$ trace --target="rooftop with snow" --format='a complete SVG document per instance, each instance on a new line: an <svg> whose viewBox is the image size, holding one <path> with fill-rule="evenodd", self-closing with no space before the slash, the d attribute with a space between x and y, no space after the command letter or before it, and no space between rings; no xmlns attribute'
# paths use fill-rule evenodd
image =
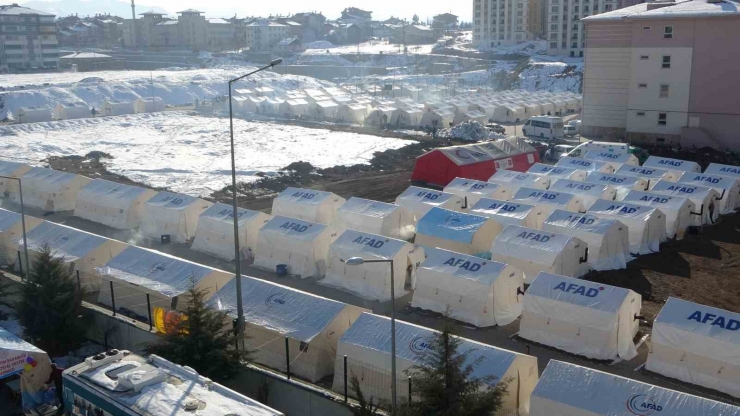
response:
<svg viewBox="0 0 740 416"><path fill-rule="evenodd" d="M669 1L661 0L659 1L647 2L601 14L587 17L581 20L587 22L596 21L619 20L647 19L703 18L720 17L736 17L740 16L740 3L729 0L699 0Z"/></svg>

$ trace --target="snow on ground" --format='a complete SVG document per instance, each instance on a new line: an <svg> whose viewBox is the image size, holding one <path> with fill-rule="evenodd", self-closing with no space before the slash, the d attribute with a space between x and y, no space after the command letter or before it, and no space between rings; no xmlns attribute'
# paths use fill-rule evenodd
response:
<svg viewBox="0 0 740 416"><path fill-rule="evenodd" d="M538 90L579 92L582 83L583 63L568 64L563 62L557 62L534 60L530 65L525 68L519 76L519 87L527 90L534 91Z"/></svg>
<svg viewBox="0 0 740 416"><path fill-rule="evenodd" d="M0 305L0 312L8 318L5 320L0 320L0 327L1 327L19 338L23 338L24 334L24 329L20 323L14 315L15 311L11 308L5 305Z"/></svg>
<svg viewBox="0 0 740 416"><path fill-rule="evenodd" d="M329 48L323 47L312 49L307 49L303 54L328 54L344 54L358 54L358 49L360 54L404 54L402 45L399 49L399 44L392 44L385 40L373 40L371 41L363 42L359 44L359 49L357 44L349 45L336 46ZM407 45L409 54L428 54L432 52L433 44L424 44L420 45Z"/></svg>
<svg viewBox="0 0 740 416"><path fill-rule="evenodd" d="M53 155L83 155L94 150L110 153L115 158L109 162L110 170L135 180L193 195L208 195L212 191L221 189L230 182L230 171L228 119L201 116L191 112L173 112L155 113L15 125L0 128L0 153L6 160L39 161ZM256 180L255 172L275 172L295 161L306 161L318 167L367 163L376 151L401 148L411 142L405 140L266 122L255 122L236 119L234 123L238 180Z"/></svg>

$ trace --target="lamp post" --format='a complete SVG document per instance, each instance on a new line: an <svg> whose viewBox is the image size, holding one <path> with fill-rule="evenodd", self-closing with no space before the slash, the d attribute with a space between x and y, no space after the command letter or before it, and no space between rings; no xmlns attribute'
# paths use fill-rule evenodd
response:
<svg viewBox="0 0 740 416"><path fill-rule="evenodd" d="M391 343L392 353L391 370L392 374L391 378L392 400L392 415L396 415L397 405L397 400L396 381L397 377L396 370L396 341L395 318L395 292L394 269L394 263L392 259L365 259L361 257L352 257L345 261L341 260L351 266L361 265L365 263L390 263L391 293Z"/></svg>
<svg viewBox="0 0 740 416"><path fill-rule="evenodd" d="M241 273L240 254L238 230L238 215L236 179L235 160L233 119L232 100L232 84L256 73L280 64L283 59L276 59L271 61L269 65L263 67L251 72L228 81L229 99L230 140L231 166L231 170L233 193L233 217L234 239L235 258L236 264L235 277L237 305L237 337L239 349L244 350L243 340L244 330L244 322L242 298Z"/></svg>
<svg viewBox="0 0 740 416"><path fill-rule="evenodd" d="M16 178L8 176L0 176L2 178L13 180L17 180L19 185L19 191L21 211L21 218L22 226L23 240L25 260L25 274L26 280L28 280L30 271L29 268L29 260L27 246L26 228L25 223L24 205L22 193L22 182L20 178Z"/></svg>

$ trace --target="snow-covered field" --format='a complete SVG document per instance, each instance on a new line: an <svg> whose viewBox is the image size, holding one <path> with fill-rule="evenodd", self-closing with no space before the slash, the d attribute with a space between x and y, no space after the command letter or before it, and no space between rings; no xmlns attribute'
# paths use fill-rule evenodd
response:
<svg viewBox="0 0 740 416"><path fill-rule="evenodd" d="M318 43L314 42L314 45L309 44L309 47L316 46L320 46L317 48L307 49L303 54L355 54L359 52L361 54L395 54L404 53L403 48L399 48L399 44L391 44L387 41L383 40L377 40L373 41L363 42L359 44L359 50L357 44L351 45L332 46L328 48L326 43ZM408 45L408 54L428 54L432 52L433 44L425 44L421 45Z"/></svg>
<svg viewBox="0 0 740 416"><path fill-rule="evenodd" d="M195 195L208 195L211 191L221 189L230 181L229 123L227 118L206 117L189 112L166 112L158 113L14 125L0 128L0 153L3 159L16 160L32 164L53 155L83 155L94 150L110 153L115 158L109 162L109 170L155 186L165 186L179 192ZM405 140L264 122L254 122L235 119L236 163L240 181L256 179L254 172L274 172L296 161L306 161L318 167L330 167L338 164L347 165L368 162L375 151L400 148L411 143Z"/></svg>

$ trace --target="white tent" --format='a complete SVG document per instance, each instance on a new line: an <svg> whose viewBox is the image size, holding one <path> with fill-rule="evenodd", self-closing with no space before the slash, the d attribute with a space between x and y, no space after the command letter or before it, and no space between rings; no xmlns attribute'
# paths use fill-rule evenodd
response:
<svg viewBox="0 0 740 416"><path fill-rule="evenodd" d="M719 217L720 210L719 205L720 194L714 189L706 186L687 184L689 183L674 183L663 180L659 180L654 183L650 189L651 192L667 195L684 197L688 198L694 203L697 214L693 216L694 225L712 224L716 222Z"/></svg>
<svg viewBox="0 0 740 416"><path fill-rule="evenodd" d="M122 184L101 179L95 179L80 190L75 208L75 216L81 218L118 229L135 229L141 225L144 203L158 192L145 188Z"/></svg>
<svg viewBox="0 0 740 416"><path fill-rule="evenodd" d="M660 179L664 179L671 182L676 182L681 175L676 175L676 172L658 168L642 166L628 165L624 164L615 173L619 175L623 175L636 176L646 178L651 182L654 182Z"/></svg>
<svg viewBox="0 0 740 416"><path fill-rule="evenodd" d="M386 125L391 121L391 117L396 108L393 106L383 105L373 108L366 118L364 122L365 125L370 126L380 127Z"/></svg>
<svg viewBox="0 0 740 416"><path fill-rule="evenodd" d="M23 234L23 225L21 219L21 214L3 209L0 209L0 265L13 265L20 259L22 247L17 245L18 241L22 240ZM39 225L44 220L26 215L25 218L25 226L27 232ZM21 266L25 270L25 263Z"/></svg>
<svg viewBox="0 0 740 416"><path fill-rule="evenodd" d="M256 87L254 90L257 95L261 97L271 97L275 95L275 91L273 88L261 86L262 87Z"/></svg>
<svg viewBox="0 0 740 416"><path fill-rule="evenodd" d="M279 215L314 222L325 224L331 223L337 209L347 201L333 193L329 192L298 188L289 187L282 192L273 200L272 211L272 215Z"/></svg>
<svg viewBox="0 0 740 416"><path fill-rule="evenodd" d="M467 211L478 202L482 198L488 198L502 200L507 200L512 197L507 188L499 184L468 179L458 177L452 180L442 191L456 195L464 198L464 207Z"/></svg>
<svg viewBox="0 0 740 416"><path fill-rule="evenodd" d="M695 210L695 204L689 199L684 197L665 195L656 193L640 191L630 191L623 200L623 202L654 207L659 209L666 216L666 234L667 238L683 239L689 226L693 224L693 220L692 216Z"/></svg>
<svg viewBox="0 0 740 416"><path fill-rule="evenodd" d="M687 184L713 188L716 192L720 194L719 199L719 214L728 214L733 213L740 204L740 178L729 176L725 176L702 173L689 172L685 172L677 181L682 184Z"/></svg>
<svg viewBox="0 0 740 416"><path fill-rule="evenodd" d="M50 401L44 398L46 391L46 383L52 372L51 362L47 353L17 336L4 328L0 327L0 362L4 363L0 369L0 382L9 389L11 380L3 380L16 375L20 392L20 399L23 409L29 411L22 414L36 413L29 409L39 405L45 404ZM8 415L16 413L13 409L17 405L7 400L3 407L7 410L2 413Z"/></svg>
<svg viewBox="0 0 740 416"><path fill-rule="evenodd" d="M534 206L513 201L505 201L486 198L482 198L472 208L470 212L473 214L490 218L494 220L505 228L508 225L518 225L530 228L535 228L542 222L539 219L542 215L541 209Z"/></svg>
<svg viewBox="0 0 740 416"><path fill-rule="evenodd" d="M685 172L701 172L701 166L696 162L670 158L666 158L655 156L649 156L643 165L643 166L660 168L673 171L676 177L680 177Z"/></svg>
<svg viewBox="0 0 740 416"><path fill-rule="evenodd" d="M26 232L29 260L32 266L39 254L46 245L50 249L53 257L62 259L66 264L70 264L70 271L79 272L81 283L95 290L99 288L100 280L97 276L96 269L104 264L127 248L127 244L73 228L47 221L43 221ZM23 259L23 236L21 232L12 246L15 250L20 251ZM25 267L25 259L22 266Z"/></svg>
<svg viewBox="0 0 740 416"><path fill-rule="evenodd" d="M235 259L234 240L234 223L233 206L217 202L200 215L191 249L216 256L230 261ZM259 229L270 219L270 215L257 211L237 208L240 253L242 258L250 259L254 257Z"/></svg>
<svg viewBox="0 0 740 416"><path fill-rule="evenodd" d="M16 123L26 123L45 122L52 121L52 109L47 106L30 106L26 107L20 107L17 112L16 117Z"/></svg>
<svg viewBox="0 0 740 416"><path fill-rule="evenodd" d="M262 97L245 96L246 100L243 103L243 110L248 113L256 114L260 113L260 107L261 103L266 99Z"/></svg>
<svg viewBox="0 0 740 416"><path fill-rule="evenodd" d="M405 208L398 205L354 197L353 197L336 210L332 226L338 230L344 230L348 229L381 235L402 240L409 240L415 233L415 223L413 214Z"/></svg>
<svg viewBox="0 0 740 416"><path fill-rule="evenodd" d="M627 226L617 220L598 217L591 214L579 214L563 210L557 209L544 221L542 229L546 231L551 231L576 237L588 244L588 263L593 270L610 270L626 268L627 263L630 259L629 242L629 234Z"/></svg>
<svg viewBox="0 0 740 416"><path fill-rule="evenodd" d="M414 128L418 126L424 113L423 109L416 107L405 107L396 109L391 116L390 125L399 128Z"/></svg>
<svg viewBox="0 0 740 416"><path fill-rule="evenodd" d="M630 252L634 254L648 254L659 251L660 243L666 240L666 223L665 214L655 207L623 202L611 201L599 199L589 208L588 213L604 218L615 219L621 222L628 227Z"/></svg>
<svg viewBox="0 0 740 416"><path fill-rule="evenodd" d="M164 101L158 97L145 97L137 99L134 103L134 113L146 113L164 111L165 107Z"/></svg>
<svg viewBox="0 0 740 416"><path fill-rule="evenodd" d="M646 369L663 375L723 392L736 397L740 397L740 358L737 353L740 349L740 314L675 298L669 298L655 319L653 325L650 353L647 360Z"/></svg>
<svg viewBox="0 0 740 416"><path fill-rule="evenodd" d="M527 172L550 177L551 181L562 178L577 181L583 181L588 173L588 171L564 166L556 166L540 163L536 163L527 170Z"/></svg>
<svg viewBox="0 0 740 416"><path fill-rule="evenodd" d="M20 163L0 160L0 175L4 176L8 176L12 178L21 178L23 174L29 171L33 167ZM18 181L16 180L0 177L0 197L4 198L8 198L12 195L18 193Z"/></svg>
<svg viewBox="0 0 740 416"><path fill-rule="evenodd" d="M645 191L649 189L649 180L637 176L621 175L597 172L591 172L586 177L585 182L608 185L616 189L616 200L622 200L627 193L632 190L636 190Z"/></svg>
<svg viewBox="0 0 740 416"><path fill-rule="evenodd" d="M614 200L616 197L616 189L608 185L595 183L583 182L565 179L558 179L551 183L548 191L562 192L574 194L578 195L586 209L598 199Z"/></svg>
<svg viewBox="0 0 740 416"><path fill-rule="evenodd" d="M435 128L439 129L448 128L453 122L455 114L451 108L439 108L439 109L428 111L423 114L419 124L420 128L428 129Z"/></svg>
<svg viewBox="0 0 740 416"><path fill-rule="evenodd" d="M395 203L409 210L414 216L416 222L434 207L439 207L458 211L462 210L464 200L460 196L445 192L413 186L412 185L396 198Z"/></svg>
<svg viewBox="0 0 740 416"><path fill-rule="evenodd" d="M103 106L101 110L103 116L114 116L130 114L134 114L134 104L132 101L112 100L105 100Z"/></svg>
<svg viewBox="0 0 740 416"><path fill-rule="evenodd" d="M192 196L161 191L147 201L144 205L140 230L144 237L159 239L168 234L171 243L184 243L194 237L200 214L213 205L212 203Z"/></svg>
<svg viewBox="0 0 740 416"><path fill-rule="evenodd" d="M52 212L74 210L79 193L82 188L92 181L89 178L76 174L39 167L34 167L24 173L21 178L22 182L24 205ZM19 194L14 192L9 195L10 200L16 203L20 202Z"/></svg>
<svg viewBox="0 0 740 416"><path fill-rule="evenodd" d="M242 300L245 322L245 349L254 351L250 356L254 362L273 368L284 371L286 362L285 337L289 338L289 357L291 374L314 383L333 373L338 340L364 310L360 308L284 286L246 276L242 276ZM208 306L228 314L230 318L237 319L237 305L236 280L232 279L208 300Z"/></svg>
<svg viewBox="0 0 740 416"><path fill-rule="evenodd" d="M507 264L440 249L429 249L425 251L427 257L418 269L415 289L411 306L444 314L449 305L450 317L479 327L499 325L508 325L517 319L521 313L522 305L518 295L523 292L523 276L521 271Z"/></svg>
<svg viewBox="0 0 740 416"><path fill-rule="evenodd" d="M642 296L628 289L542 272L536 278L524 296L522 316L518 335L525 339L589 358L599 360L634 359L638 354L633 340L639 329L639 320L635 317L640 315Z"/></svg>
<svg viewBox="0 0 740 416"><path fill-rule="evenodd" d="M720 164L716 163L710 163L706 169L705 169L704 173L711 174L726 176L731 176L735 177L740 178L740 167L736 166Z"/></svg>
<svg viewBox="0 0 740 416"><path fill-rule="evenodd" d="M496 239L492 248L492 259L509 264L520 269L524 272L524 282L530 284L539 272L544 271L574 277L579 277L589 272L588 257L588 246L584 241L568 235L549 232L513 225L509 225Z"/></svg>
<svg viewBox="0 0 740 416"><path fill-rule="evenodd" d="M268 116L272 116L279 115L279 111L280 105L286 100L270 98L267 98L259 103L259 114Z"/></svg>
<svg viewBox="0 0 740 416"><path fill-rule="evenodd" d="M600 161L609 164L614 171L618 170L623 164L639 166L639 160L632 154L619 152L615 152L608 150L589 150L584 156L585 159Z"/></svg>
<svg viewBox="0 0 740 416"><path fill-rule="evenodd" d="M524 111L523 107L519 105L506 102L503 102L494 109L491 119L497 122L518 122L522 120L527 116Z"/></svg>
<svg viewBox="0 0 740 416"><path fill-rule="evenodd" d="M333 229L323 224L315 223L282 216L273 216L259 231L253 266L275 272L278 265L286 265L288 274L304 278L324 275L330 245L337 236Z"/></svg>
<svg viewBox="0 0 740 416"><path fill-rule="evenodd" d="M740 416L740 407L730 405L688 394L675 391L585 367L559 361L551 360L542 375L531 397L530 416L710 416Z"/></svg>
<svg viewBox="0 0 740 416"><path fill-rule="evenodd" d="M542 229L542 222L556 209L561 209L572 212L585 212L585 208L583 203L577 194L553 191L522 187L514 196L511 201L514 202L524 203L535 207L539 210L540 214L537 219L537 229Z"/></svg>
<svg viewBox="0 0 740 416"><path fill-rule="evenodd" d="M472 255L485 255L489 252L495 238L504 228L501 224L487 217L453 211L435 207L430 210L418 221L416 233L415 243L427 247L435 247Z"/></svg>
<svg viewBox="0 0 740 416"><path fill-rule="evenodd" d="M279 116L290 118L295 117L304 117L308 115L309 103L304 99L297 98L295 99L290 99L285 101L279 105Z"/></svg>
<svg viewBox="0 0 740 416"><path fill-rule="evenodd" d="M91 111L89 106L83 102L79 101L77 102L61 102L56 105L53 110L53 118L56 120L65 120L72 119L87 118L92 116Z"/></svg>
<svg viewBox="0 0 740 416"><path fill-rule="evenodd" d="M348 356L348 380L353 374L362 377L361 389L365 397L373 397L377 400L390 400L391 348L391 323L389 318L367 313L363 313L338 341L337 357ZM527 413L529 409L529 398L538 380L537 358L462 338L458 352L469 352L464 366L476 362L471 376L478 378L494 376L493 385L504 380L510 380L503 399L502 410ZM401 321L396 321L397 380L406 380L406 370L422 362L423 355L430 350L430 343L436 331L424 327ZM337 392L344 392L344 377L335 377L332 389ZM397 396L408 397L408 383L400 382L397 386ZM337 360L334 374L343 374L343 360Z"/></svg>
<svg viewBox="0 0 740 416"><path fill-rule="evenodd" d="M316 119L322 121L331 121L335 119L338 111L339 105L332 101L328 100L326 101L320 101L315 103L313 107L313 112L312 116Z"/></svg>
<svg viewBox="0 0 740 416"><path fill-rule="evenodd" d="M402 296L406 293L405 287L414 288L418 266L424 259L424 250L419 247L405 241L393 239L383 236L350 230L346 230L329 246L329 259L326 276L320 283L325 285L339 288L358 295L363 298L371 300L387 301L391 299L391 273L389 263L380 262L376 263L367 263L360 265L349 265L345 261L353 257L361 257L367 259L374 259L393 260L394 288L396 298Z"/></svg>
<svg viewBox="0 0 740 416"><path fill-rule="evenodd" d="M488 116L483 112L472 110L468 111L459 112L453 119L453 124L460 124L464 122L477 122L484 126L488 121Z"/></svg>
<svg viewBox="0 0 740 416"><path fill-rule="evenodd" d="M337 110L336 120L341 123L362 124L369 113L369 106L365 104L355 103L340 105Z"/></svg>
<svg viewBox="0 0 740 416"><path fill-rule="evenodd" d="M614 173L614 170L610 164L604 162L586 159L578 157L572 157L566 156L559 159L555 166L560 167L567 167L575 169L582 170L589 172Z"/></svg>
<svg viewBox="0 0 740 416"><path fill-rule="evenodd" d="M133 246L130 246L119 254L100 266L97 271L102 277L103 283L98 298L99 303L112 307L110 286L112 282L116 309L139 320L148 321L149 313L146 294L149 294L149 303L152 309L158 307L167 310L185 311L189 303L188 292L194 283L195 289L206 291L206 300L223 287L234 277L233 273L229 273L185 260L156 251Z"/></svg>
<svg viewBox="0 0 740 416"><path fill-rule="evenodd" d="M507 170L497 170L494 174L488 181L489 182L500 184L507 188L511 196L513 197L521 187L525 187L546 190L549 186L550 182L550 178L544 176L531 173L526 173Z"/></svg>

